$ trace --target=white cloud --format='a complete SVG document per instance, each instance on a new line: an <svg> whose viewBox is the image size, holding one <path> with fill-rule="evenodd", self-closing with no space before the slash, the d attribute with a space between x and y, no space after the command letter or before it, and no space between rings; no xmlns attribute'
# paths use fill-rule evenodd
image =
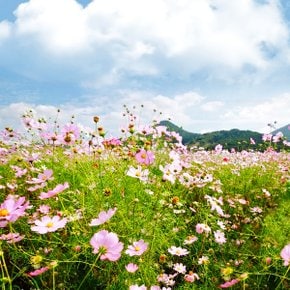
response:
<svg viewBox="0 0 290 290"><path fill-rule="evenodd" d="M89 127L94 129L93 116L100 116L100 123L108 133L108 136L120 136L120 128L126 128L129 123L128 116L123 116L124 111L123 104L125 104L136 120L137 125L146 125L151 124L153 120L160 121L170 118L176 125L181 126L186 130L192 132L201 133L219 130L229 130L235 128L247 130L252 130L260 132L269 132L267 124L277 121L277 126L281 127L289 123L289 118L290 94L286 94L252 104L251 106L247 105L242 106L238 104L222 104L218 101L210 101L205 97L191 91L179 95L173 96L155 95L149 92L136 91L132 92L127 91L120 95L119 100L111 101L105 98L89 102L65 104L58 106L40 105L25 103L15 103L5 106L0 106L0 121L1 129L5 127L21 128L20 116L31 108L35 113L37 117L44 117L48 119L52 122L56 119L62 124L69 122L73 115L76 123L80 124L84 127ZM57 109L61 109L58 116ZM219 110L214 109L219 106Z"/></svg>
<svg viewBox="0 0 290 290"><path fill-rule="evenodd" d="M15 23L15 35L22 38L25 37L36 41L35 45L40 44L45 51L55 54L74 54L80 51L86 52L88 48L88 42L89 38L85 16L82 6L73 0L52 0L48 1L44 0L31 0L20 5L14 13L17 19Z"/></svg>
<svg viewBox="0 0 290 290"><path fill-rule="evenodd" d="M201 108L205 111L209 112L213 112L222 109L220 108L224 106L224 103L220 101L210 101L212 102L207 102L202 105Z"/></svg>
<svg viewBox="0 0 290 290"><path fill-rule="evenodd" d="M223 115L221 119L223 119L230 124L230 126L236 125L237 126L242 126L245 128L251 128L260 132L267 132L270 130L267 126L268 123L272 123L277 120L277 126L280 127L287 125L289 123L290 93L274 97L267 100L262 101L255 104L243 106L237 106L228 111Z"/></svg>
<svg viewBox="0 0 290 290"><path fill-rule="evenodd" d="M50 65L57 62L59 72L68 69L71 74L77 74L80 83L93 83L104 77L96 86L105 85L110 86L133 75L155 76L168 72L172 75L184 74L189 75L201 69L211 69L211 75L217 78L224 78L235 71L240 72L246 64L260 70L267 69L274 60L267 58L267 51L271 49L286 56L288 52L288 42L289 33L280 11L278 1L272 0L265 4L258 4L253 0L242 1L208 0L193 1L189 0L176 1L156 0L141 1L129 0L94 0L85 7L72 0L31 0L20 5L15 11L16 21L10 24L0 22L0 39L10 37L14 53L21 52L22 57L30 59L36 54L40 59L22 70L33 75L34 68L37 75L41 76L37 63L42 62L43 70L50 71ZM7 66L15 66L21 71L21 65L13 63L13 56Z"/></svg>
<svg viewBox="0 0 290 290"><path fill-rule="evenodd" d="M1 45L1 41L5 40L6 39L10 36L11 30L11 23L10 23L7 21L4 21L0 22L0 43Z"/></svg>

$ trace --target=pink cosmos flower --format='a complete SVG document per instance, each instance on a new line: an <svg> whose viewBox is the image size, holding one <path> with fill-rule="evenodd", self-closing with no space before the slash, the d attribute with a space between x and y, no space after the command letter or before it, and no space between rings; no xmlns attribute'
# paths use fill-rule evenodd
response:
<svg viewBox="0 0 290 290"><path fill-rule="evenodd" d="M38 178L33 178L29 181L26 182L29 184L40 184L53 179L52 174L53 176L53 171L49 169L45 170L43 171L45 172L38 174Z"/></svg>
<svg viewBox="0 0 290 290"><path fill-rule="evenodd" d="M151 151L147 151L143 149L141 150L135 155L135 159L136 159L138 163L148 165L153 163L155 159L154 153Z"/></svg>
<svg viewBox="0 0 290 290"><path fill-rule="evenodd" d="M230 281L228 281L224 283L219 286L221 288L227 288L231 287L239 282L239 280L237 279L233 279Z"/></svg>
<svg viewBox="0 0 290 290"><path fill-rule="evenodd" d="M222 152L223 148L224 147L220 144L219 144L215 146L215 151L218 155L219 154Z"/></svg>
<svg viewBox="0 0 290 290"><path fill-rule="evenodd" d="M181 263L176 263L173 265L173 269L177 272L183 274L187 273L186 272L186 266Z"/></svg>
<svg viewBox="0 0 290 290"><path fill-rule="evenodd" d="M289 244L285 246L282 250L280 254L281 257L284 261L283 265L286 266L288 266L290 262L290 244Z"/></svg>
<svg viewBox="0 0 290 290"><path fill-rule="evenodd" d="M274 143L278 143L279 141L283 139L284 136L282 132L278 132L274 137L273 135L273 139L272 139Z"/></svg>
<svg viewBox="0 0 290 290"><path fill-rule="evenodd" d="M54 232L61 228L64 228L67 222L67 219L65 218L61 219L57 214L57 216L53 216L52 218L48 216L44 216L40 219L42 220L36 220L35 222L35 226L31 226L31 230L39 233L40 234L45 234L49 232Z"/></svg>
<svg viewBox="0 0 290 290"><path fill-rule="evenodd" d="M204 233L205 232L207 236L211 231L211 229L208 225L201 223L200 223L196 225L196 232L200 234Z"/></svg>
<svg viewBox="0 0 290 290"><path fill-rule="evenodd" d="M97 219L92 219L91 224L90 222L90 226L97 226L102 224L108 221L115 213L117 209L118 208L115 208L111 209L107 210L109 211L104 211L100 212Z"/></svg>
<svg viewBox="0 0 290 290"><path fill-rule="evenodd" d="M125 267L128 272L133 273L137 271L139 267L137 267L139 266L133 263L130 263L125 266Z"/></svg>
<svg viewBox="0 0 290 290"><path fill-rule="evenodd" d="M13 166L12 164L11 168L15 171L15 177L17 178L21 177L27 173L27 169L25 169L27 168L23 169L17 166Z"/></svg>
<svg viewBox="0 0 290 290"><path fill-rule="evenodd" d="M50 206L46 205L40 205L38 209L36 210L43 214L48 214L51 208Z"/></svg>
<svg viewBox="0 0 290 290"><path fill-rule="evenodd" d="M3 240L10 244L15 243L21 241L24 237L24 235L20 235L19 233L10 233L6 234L3 234L0 236L0 240Z"/></svg>
<svg viewBox="0 0 290 290"><path fill-rule="evenodd" d="M200 279L197 273L195 273L191 271L189 273L184 276L184 280L187 282L191 283L195 282L195 281Z"/></svg>
<svg viewBox="0 0 290 290"><path fill-rule="evenodd" d="M272 134L264 134L262 137L262 139L264 142L269 141L271 141L272 137Z"/></svg>
<svg viewBox="0 0 290 290"><path fill-rule="evenodd" d="M9 222L14 222L20 217L25 215L25 211L29 206L29 201L25 202L25 197L21 197L10 195L6 198L6 199L0 206L0 229L2 226L2 228L6 226Z"/></svg>
<svg viewBox="0 0 290 290"><path fill-rule="evenodd" d="M183 243L184 245L188 245L193 243L199 239L195 236L193 235L189 236L187 236Z"/></svg>
<svg viewBox="0 0 290 290"><path fill-rule="evenodd" d="M123 249L123 243L119 241L118 237L115 233L109 232L107 230L103 230L96 233L94 234L90 241L91 246L94 248L93 252L94 254L101 253L100 259L102 260L117 261L121 256L121 252Z"/></svg>
<svg viewBox="0 0 290 290"><path fill-rule="evenodd" d="M54 196L68 188L69 188L69 186L68 182L63 183L65 184L59 184L53 189L47 192L42 192L39 197L41 199L46 199Z"/></svg>
<svg viewBox="0 0 290 290"><path fill-rule="evenodd" d="M45 266L47 267L44 267L40 268L28 273L28 275L34 277L34 276L38 276L49 270L49 267Z"/></svg>
<svg viewBox="0 0 290 290"><path fill-rule="evenodd" d="M189 252L188 250L180 247L172 246L168 249L168 252L173 255L180 256L184 256L188 254Z"/></svg>
<svg viewBox="0 0 290 290"><path fill-rule="evenodd" d="M214 232L215 241L220 244L226 243L226 239L224 233L219 230L218 230Z"/></svg>
<svg viewBox="0 0 290 290"><path fill-rule="evenodd" d="M147 249L148 247L148 243L144 242L144 240L142 239L136 242L133 242L133 245L128 246L128 250L127 248L126 253L127 254L130 256L139 256L143 254Z"/></svg>
<svg viewBox="0 0 290 290"><path fill-rule="evenodd" d="M157 280L157 281L162 283L166 285L167 286L173 286L175 284L175 280L174 279L178 274L179 273L169 274L169 275L165 273L162 273L158 275ZM163 286L162 290L164 288ZM165 289L167 289L166 287ZM171 289L170 287L169 289Z"/></svg>
<svg viewBox="0 0 290 290"><path fill-rule="evenodd" d="M44 183L38 184L35 185L27 188L28 191L33 192L39 189L40 189L44 188L47 184L45 181Z"/></svg>
<svg viewBox="0 0 290 290"><path fill-rule="evenodd" d="M62 144L68 145L71 144L75 143L75 142L80 136L80 130L77 125L69 123L65 125L62 130L62 135L57 136L60 137L58 141Z"/></svg>
<svg viewBox="0 0 290 290"><path fill-rule="evenodd" d="M129 290L147 290L147 287L144 285L139 286L137 285L131 285L129 288Z"/></svg>

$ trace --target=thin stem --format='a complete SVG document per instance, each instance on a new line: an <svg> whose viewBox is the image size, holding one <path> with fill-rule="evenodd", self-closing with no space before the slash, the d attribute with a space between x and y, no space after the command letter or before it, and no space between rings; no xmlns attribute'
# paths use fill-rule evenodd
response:
<svg viewBox="0 0 290 290"><path fill-rule="evenodd" d="M95 266L101 254L99 253L91 267L82 281L77 289L78 290L82 289L81 288L81 287L87 279L90 274Z"/></svg>

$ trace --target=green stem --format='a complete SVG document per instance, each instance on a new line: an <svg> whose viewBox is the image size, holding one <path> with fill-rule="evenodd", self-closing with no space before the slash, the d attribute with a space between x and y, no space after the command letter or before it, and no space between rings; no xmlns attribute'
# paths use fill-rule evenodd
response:
<svg viewBox="0 0 290 290"><path fill-rule="evenodd" d="M4 256L4 253L0 247L1 263L2 280L2 288L3 290L7 290L6 286L5 288L5 283L8 282L9 286L9 290L12 290L12 284L8 269L6 263Z"/></svg>
<svg viewBox="0 0 290 290"><path fill-rule="evenodd" d="M82 289L81 288L81 287L87 279L90 274L95 266L101 254L99 253L91 267L82 281L77 289L78 290Z"/></svg>

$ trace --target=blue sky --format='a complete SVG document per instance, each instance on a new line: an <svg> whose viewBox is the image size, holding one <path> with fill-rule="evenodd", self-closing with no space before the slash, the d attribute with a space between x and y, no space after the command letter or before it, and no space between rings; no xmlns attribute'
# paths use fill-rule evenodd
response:
<svg viewBox="0 0 290 290"><path fill-rule="evenodd" d="M169 118L178 125L192 132L207 132L216 130L236 128L268 132L267 124L277 121L277 127L290 123L290 45L289 41L290 23L290 2L280 0L241 0L237 1L221 0L148 0L144 1L128 0L48 0L0 0L0 126L20 127L19 116L28 109L32 109L37 116L54 116L59 108L64 122L69 120L72 114L76 116L76 121L85 126L93 126L92 116L99 115L104 127L112 134L116 134L127 123L122 117L124 103L144 122L148 122L153 118ZM154 108L163 115L153 113Z"/></svg>

